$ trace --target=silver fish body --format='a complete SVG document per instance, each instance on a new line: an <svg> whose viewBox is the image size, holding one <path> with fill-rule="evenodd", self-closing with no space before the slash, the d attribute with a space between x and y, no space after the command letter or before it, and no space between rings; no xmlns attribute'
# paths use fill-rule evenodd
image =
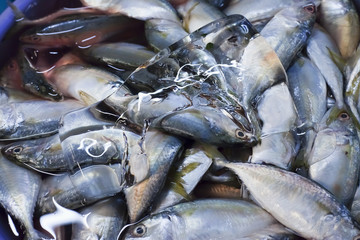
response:
<svg viewBox="0 0 360 240"><path fill-rule="evenodd" d="M157 214L149 216L134 226L130 227L124 239L184 239L188 240L193 239L219 239L223 238L230 239L239 239L248 236L273 224L276 222L271 215L259 207L249 202L238 200L232 200L208 199L206 200L200 200L178 204L172 207L167 208Z"/></svg>
<svg viewBox="0 0 360 240"><path fill-rule="evenodd" d="M226 163L223 165L236 173L246 186L255 200L268 212L281 223L301 236L306 238L317 239L352 239L360 233L359 229L355 226L353 221L347 208L336 200L333 195L315 183L295 173L269 166L255 164L239 163Z"/></svg>
<svg viewBox="0 0 360 240"><path fill-rule="evenodd" d="M124 182L124 170L120 164L107 165L97 165L84 168L72 174L67 173L59 176L51 176L44 180L40 189L37 205L41 214L52 212L56 210L55 206L52 199L54 198L58 204L66 208L75 209L80 207L114 195L122 191Z"/></svg>

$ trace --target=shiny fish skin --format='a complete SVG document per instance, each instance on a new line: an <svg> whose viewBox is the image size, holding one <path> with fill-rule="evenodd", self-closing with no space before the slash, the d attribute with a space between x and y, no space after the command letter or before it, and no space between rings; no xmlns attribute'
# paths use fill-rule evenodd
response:
<svg viewBox="0 0 360 240"><path fill-rule="evenodd" d="M313 144L313 147L308 160L309 170L309 178L318 183L334 195L338 201L347 206L351 204L358 183L360 164L359 152L360 150L360 145L356 128L347 110L345 109L339 109L335 104L325 115L321 123L321 129L317 134Z"/></svg>
<svg viewBox="0 0 360 240"><path fill-rule="evenodd" d="M90 7L106 11L113 14L123 14L129 17L141 20L146 20L158 18L159 19L165 19L177 22L179 20L176 12L170 4L165 0L140 0L136 1L120 0L81 0L84 5Z"/></svg>
<svg viewBox="0 0 360 240"><path fill-rule="evenodd" d="M87 219L90 228L88 229L82 225L78 224L73 224L72 229L72 240L89 240L93 239L100 240L113 239L117 239L117 236L123 226L125 225L127 216L126 208L126 204L124 200L117 196L98 202L79 211L83 215L90 213L89 217Z"/></svg>
<svg viewBox="0 0 360 240"><path fill-rule="evenodd" d="M265 163L274 165L282 168L289 169L296 154L296 141L291 131L294 129L297 116L294 103L286 84L283 83L278 85L273 86L264 92L257 108L259 117L263 123L262 130L262 139L260 143L254 147L251 159L251 163Z"/></svg>
<svg viewBox="0 0 360 240"><path fill-rule="evenodd" d="M280 11L284 8L287 8L295 4L306 2L308 0L300 0L302 1L294 0L275 0L271 1L265 0L260 1L246 0L231 0L228 7L223 11L228 15L236 14L240 14L246 17L250 22L254 22L259 21L266 19L271 19L276 13ZM313 1L317 6L320 4L320 0Z"/></svg>
<svg viewBox="0 0 360 240"><path fill-rule="evenodd" d="M43 214L56 211L56 209L52 199L54 198L58 204L66 208L75 209L85 205L90 204L107 197L113 196L122 191L124 182L124 170L120 164L114 164L110 166L100 165L90 166L82 169L72 174L67 173L59 176L51 176L42 182L38 198L37 206L40 213Z"/></svg>
<svg viewBox="0 0 360 240"><path fill-rule="evenodd" d="M343 76L341 72L335 63L333 59L333 55L340 55L339 51L337 47L331 38L322 27L316 24L313 29L312 33L308 40L308 43L306 49L307 54L312 62L316 65L324 77L332 92L336 101L336 104L340 107L344 105L343 92L344 85L343 80Z"/></svg>
<svg viewBox="0 0 360 240"><path fill-rule="evenodd" d="M322 0L319 15L320 24L328 31L337 44L342 56L346 58L350 57L353 53L358 45L360 38L360 26L358 13L357 13L352 1L350 0Z"/></svg>
<svg viewBox="0 0 360 240"><path fill-rule="evenodd" d="M273 224L276 222L271 215L254 204L240 200L230 200L209 199L205 200L199 200L191 202L183 203L168 208L157 214L149 216L136 225L130 227L127 234L124 239L171 239L175 240L206 239L237 239L248 236ZM145 231L140 231L141 228Z"/></svg>
<svg viewBox="0 0 360 240"><path fill-rule="evenodd" d="M0 156L0 203L5 209L8 212L18 220L19 220L25 229L25 239L40 239L38 232L34 229L33 222L33 214L35 206L41 183L41 176L31 170L25 169L9 161L2 156Z"/></svg>
<svg viewBox="0 0 360 240"><path fill-rule="evenodd" d="M148 159L149 173L147 178L140 182L136 183L132 187L128 181L129 186L124 189L125 196L127 202L129 218L130 222L134 222L144 215L162 188L165 183L166 177L170 168L170 167L182 150L183 142L174 136L168 135L156 130L148 130L144 136L143 149Z"/></svg>
<svg viewBox="0 0 360 240"><path fill-rule="evenodd" d="M68 164L65 160L58 133L54 135L49 137L45 137L36 139L32 139L20 141L3 146L1 150L3 155L8 159L13 161L21 165L22 164L47 172L66 171L69 169Z"/></svg>
<svg viewBox="0 0 360 240"><path fill-rule="evenodd" d="M272 47L278 56L285 69L287 69L295 55L304 47L307 40L311 33L311 30L314 24L316 16L316 7L313 2L309 1L304 3L295 5L284 9L277 13L265 26L260 33Z"/></svg>
<svg viewBox="0 0 360 240"><path fill-rule="evenodd" d="M77 15L63 19L58 19L53 22L43 26L37 26L30 29L23 33L19 40L25 43L50 46L77 46L80 48L85 48L102 41L115 35L127 31L130 24L134 27L141 24L135 20L122 16L117 15L112 16L102 15L86 15L82 16Z"/></svg>
<svg viewBox="0 0 360 240"><path fill-rule="evenodd" d="M177 10L183 19L183 23L184 29L188 32L192 32L202 27L207 24L212 22L218 19L225 17L226 15L216 8L212 6L205 1L201 0L190 0L185 3L177 7Z"/></svg>
<svg viewBox="0 0 360 240"><path fill-rule="evenodd" d="M68 65L60 66L51 71L50 75L48 78L49 82L53 84L64 96L71 97L83 102L84 104L89 105L96 103L104 99L116 91L124 95L130 93L130 90L126 87L122 85L124 81L117 76L111 73L95 67L71 64Z"/></svg>
<svg viewBox="0 0 360 240"><path fill-rule="evenodd" d="M255 164L239 163L224 163L224 166L230 169L236 173L246 186L256 201L278 221L304 238L319 239L351 239L358 235L360 232L355 226L350 216L350 213L346 207L335 200L334 196L313 182L297 174L269 166Z"/></svg>
<svg viewBox="0 0 360 240"><path fill-rule="evenodd" d="M0 106L0 114L1 118L0 123L0 139L4 140L13 139L23 139L38 136L50 135L56 133L59 128L60 117L67 112L83 107L83 105L77 101L73 100L68 100L61 102L54 102L43 100L34 100L30 101L8 104ZM42 111L45 109L50 109L47 111Z"/></svg>

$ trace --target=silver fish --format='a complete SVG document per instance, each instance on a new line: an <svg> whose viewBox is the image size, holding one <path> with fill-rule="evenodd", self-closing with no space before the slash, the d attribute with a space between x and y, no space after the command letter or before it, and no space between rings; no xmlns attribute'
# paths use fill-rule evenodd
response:
<svg viewBox="0 0 360 240"><path fill-rule="evenodd" d="M105 165L96 165L83 168L73 174L65 174L58 176L51 176L44 180L41 186L38 198L38 207L41 214L52 212L56 209L52 199L54 198L58 204L66 208L74 209L114 195L122 191L124 183L124 177L125 173L120 163L107 166Z"/></svg>
<svg viewBox="0 0 360 240"><path fill-rule="evenodd" d="M333 55L340 55L339 51L336 45L331 38L325 31L325 30L318 25L314 26L312 33L308 40L308 43L306 48L307 54L312 62L316 65L324 77L332 92L336 101L336 104L340 107L344 104L343 93L343 76L341 72L333 60Z"/></svg>
<svg viewBox="0 0 360 240"><path fill-rule="evenodd" d="M209 199L205 200L197 200L192 202L182 203L165 209L157 214L148 216L140 222L133 226L129 227L128 232L124 239L171 239L175 240L184 239L188 240L193 239L239 239L260 231L277 222L272 216L256 205L249 202L238 200L230 200Z"/></svg>
<svg viewBox="0 0 360 240"><path fill-rule="evenodd" d="M236 173L246 186L255 200L268 212L281 223L301 236L305 238L318 239L352 239L360 234L360 232L354 224L347 208L336 200L333 195L315 183L295 173L269 166L255 164L239 163L224 163L223 165Z"/></svg>
<svg viewBox="0 0 360 240"><path fill-rule="evenodd" d="M33 214L35 206L41 183L41 176L33 171L23 168L9 161L2 156L0 156L0 203L5 209L9 213L17 219L21 224L24 227L26 239L40 239L39 233L34 229L33 220Z"/></svg>
<svg viewBox="0 0 360 240"><path fill-rule="evenodd" d="M351 204L358 183L360 163L360 159L357 154L360 150L360 142L359 142L357 130L348 111L344 108L339 108L335 105L326 113L321 122L321 128L317 134L310 154L308 159L309 171L309 177L313 180L318 183L334 195L338 201L346 205Z"/></svg>
<svg viewBox="0 0 360 240"><path fill-rule="evenodd" d="M96 203L80 210L80 214L85 215L90 215L87 217L87 221L89 228L87 228L83 225L73 224L72 229L72 240L84 240L97 239L101 240L110 239L116 239L118 234L126 222L127 215L126 208L126 204L124 200L117 196L116 196L109 199L103 200Z"/></svg>
<svg viewBox="0 0 360 240"><path fill-rule="evenodd" d="M352 0L322 0L319 15L320 24L328 31L337 44L342 56L346 58L350 57L353 53L358 45L360 38L360 26L359 17Z"/></svg>

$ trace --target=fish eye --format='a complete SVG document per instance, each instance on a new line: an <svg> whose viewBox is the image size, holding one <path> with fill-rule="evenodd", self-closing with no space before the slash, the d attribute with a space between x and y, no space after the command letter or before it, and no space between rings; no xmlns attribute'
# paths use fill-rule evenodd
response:
<svg viewBox="0 0 360 240"><path fill-rule="evenodd" d="M40 37L36 35L32 35L34 36L31 36L31 40L35 42L39 42L40 41Z"/></svg>
<svg viewBox="0 0 360 240"><path fill-rule="evenodd" d="M345 112L343 112L339 114L338 118L341 120L349 120L350 118L349 114Z"/></svg>
<svg viewBox="0 0 360 240"><path fill-rule="evenodd" d="M236 129L235 134L237 138L244 139L246 136L243 131L239 130L241 129Z"/></svg>
<svg viewBox="0 0 360 240"><path fill-rule="evenodd" d="M21 146L17 146L13 148L12 147L12 152L15 154L20 154L22 152L23 148Z"/></svg>
<svg viewBox="0 0 360 240"><path fill-rule="evenodd" d="M316 10L316 9L315 5L311 4L304 6L303 9L310 13L314 13Z"/></svg>
<svg viewBox="0 0 360 240"><path fill-rule="evenodd" d="M146 228L145 226L141 224L141 225L136 226L134 230L133 231L133 235L139 237L143 236L146 232Z"/></svg>

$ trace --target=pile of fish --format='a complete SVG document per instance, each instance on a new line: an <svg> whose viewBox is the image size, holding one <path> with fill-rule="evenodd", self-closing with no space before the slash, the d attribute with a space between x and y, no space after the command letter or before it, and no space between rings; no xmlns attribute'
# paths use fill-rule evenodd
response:
<svg viewBox="0 0 360 240"><path fill-rule="evenodd" d="M18 47L15 54L1 54L7 61L0 71L0 204L7 213L15 235L22 239L280 239L360 239L360 194L359 181L360 159L360 54L360 24L357 10L352 0L181 0L80 0L78 8L63 9L41 18L30 20L9 2L17 20L1 42L14 41Z"/></svg>

